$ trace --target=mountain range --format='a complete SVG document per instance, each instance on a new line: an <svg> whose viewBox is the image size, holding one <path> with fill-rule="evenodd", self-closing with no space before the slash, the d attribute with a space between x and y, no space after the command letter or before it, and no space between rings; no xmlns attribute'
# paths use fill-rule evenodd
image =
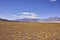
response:
<svg viewBox="0 0 60 40"><path fill-rule="evenodd" d="M46 19L28 19L26 18L22 19L16 19L17 21L28 22L60 22L60 17L50 17Z"/></svg>
<svg viewBox="0 0 60 40"><path fill-rule="evenodd" d="M13 21L24 22L60 22L60 17L50 17L46 19L28 19L26 18L22 19L10 20L0 18L0 21Z"/></svg>

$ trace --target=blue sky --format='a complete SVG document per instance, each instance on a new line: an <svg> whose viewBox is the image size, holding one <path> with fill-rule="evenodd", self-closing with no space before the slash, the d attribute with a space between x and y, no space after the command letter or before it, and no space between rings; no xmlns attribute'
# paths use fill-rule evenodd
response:
<svg viewBox="0 0 60 40"><path fill-rule="evenodd" d="M42 18L40 19L51 17L60 17L60 0L0 0L0 18L9 19L15 19L28 18Z"/></svg>

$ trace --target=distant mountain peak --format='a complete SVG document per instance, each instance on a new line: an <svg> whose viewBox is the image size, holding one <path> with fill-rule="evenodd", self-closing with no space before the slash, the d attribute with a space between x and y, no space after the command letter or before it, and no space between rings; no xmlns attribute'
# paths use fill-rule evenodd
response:
<svg viewBox="0 0 60 40"><path fill-rule="evenodd" d="M52 17L48 18L48 20L55 21L60 21L60 17Z"/></svg>
<svg viewBox="0 0 60 40"><path fill-rule="evenodd" d="M7 21L9 20L5 19L0 18L0 21Z"/></svg>

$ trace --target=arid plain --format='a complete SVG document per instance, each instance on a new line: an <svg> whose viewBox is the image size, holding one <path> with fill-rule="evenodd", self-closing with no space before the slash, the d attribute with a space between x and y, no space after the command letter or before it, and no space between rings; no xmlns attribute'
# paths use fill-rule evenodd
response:
<svg viewBox="0 0 60 40"><path fill-rule="evenodd" d="M0 40L60 40L60 23L48 23L34 22L0 22Z"/></svg>

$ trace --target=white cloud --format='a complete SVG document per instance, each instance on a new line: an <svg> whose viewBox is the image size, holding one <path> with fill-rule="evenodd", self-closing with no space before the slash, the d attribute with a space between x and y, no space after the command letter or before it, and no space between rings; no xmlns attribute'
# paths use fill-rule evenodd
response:
<svg viewBox="0 0 60 40"><path fill-rule="evenodd" d="M14 17L19 17L16 15L11 15Z"/></svg>
<svg viewBox="0 0 60 40"><path fill-rule="evenodd" d="M11 15L14 17L20 19L26 18L29 19L37 19L38 17L39 16L35 14L37 13L27 12L26 12L19 13L22 15Z"/></svg>
<svg viewBox="0 0 60 40"><path fill-rule="evenodd" d="M49 0L52 2L58 1L56 0Z"/></svg>
<svg viewBox="0 0 60 40"><path fill-rule="evenodd" d="M21 14L26 15L31 14L27 12L22 12Z"/></svg>

